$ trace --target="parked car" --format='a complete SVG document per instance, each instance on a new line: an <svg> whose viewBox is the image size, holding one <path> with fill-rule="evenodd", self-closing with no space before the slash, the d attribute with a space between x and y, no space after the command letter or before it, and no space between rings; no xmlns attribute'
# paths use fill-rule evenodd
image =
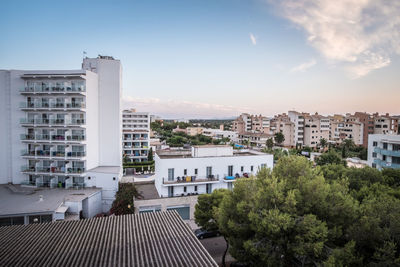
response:
<svg viewBox="0 0 400 267"><path fill-rule="evenodd" d="M196 231L195 229L195 234L199 240L200 239L201 239L213 237L220 236L220 235L219 231L210 231L203 229L197 229Z"/></svg>

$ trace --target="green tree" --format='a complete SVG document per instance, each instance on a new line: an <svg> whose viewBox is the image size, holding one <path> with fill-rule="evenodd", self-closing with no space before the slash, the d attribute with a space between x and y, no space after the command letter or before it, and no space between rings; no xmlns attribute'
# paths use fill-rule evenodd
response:
<svg viewBox="0 0 400 267"><path fill-rule="evenodd" d="M195 206L195 210L194 215L196 224L202 228L206 230L213 231L218 231L222 233L226 242L226 249L223 255L222 262L223 266L225 266L225 259L228 248L228 243L225 237L224 232L220 231L219 226L217 221L218 219L218 210L221 203L225 195L229 194L229 191L226 189L216 189L210 194L203 194L198 197L197 203Z"/></svg>
<svg viewBox="0 0 400 267"><path fill-rule="evenodd" d="M148 152L148 156L147 159L149 162L153 161L153 151L151 147L150 148Z"/></svg>
<svg viewBox="0 0 400 267"><path fill-rule="evenodd" d="M269 138L266 142L266 144L267 148L271 150L273 147L274 143L272 138Z"/></svg>
<svg viewBox="0 0 400 267"><path fill-rule="evenodd" d="M328 144L327 140L325 138L321 138L320 141L320 145L324 150Z"/></svg>
<svg viewBox="0 0 400 267"><path fill-rule="evenodd" d="M326 182L319 168L313 168L307 158L295 156L288 156L280 159L273 171L266 169L261 170L255 178L237 181L232 192L225 197L220 205L218 221L219 226L227 235L230 245L230 251L233 257L252 266L267 266L320 265L329 259L331 249L342 248L347 241L345 233L353 223L357 215L358 205L349 192L346 183L341 181Z"/></svg>
<svg viewBox="0 0 400 267"><path fill-rule="evenodd" d="M346 163L347 162L343 161L341 157L336 152L332 151L327 151L329 152L324 153L316 158L315 161L317 165L321 166L329 164L340 164L345 165Z"/></svg>
<svg viewBox="0 0 400 267"><path fill-rule="evenodd" d="M135 210L134 207L134 198L140 197L140 195L133 183L119 183L119 189L117 193L116 192L116 197L112 204L110 211L111 214L120 215L129 214L133 214Z"/></svg>
<svg viewBox="0 0 400 267"><path fill-rule="evenodd" d="M278 132L277 133L276 132L274 136L275 142L279 145L281 145L285 140L285 138L282 132Z"/></svg>

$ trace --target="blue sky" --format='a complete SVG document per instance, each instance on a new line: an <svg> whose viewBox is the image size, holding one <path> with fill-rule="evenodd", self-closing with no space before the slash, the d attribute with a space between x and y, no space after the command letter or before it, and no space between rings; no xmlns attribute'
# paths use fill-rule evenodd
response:
<svg viewBox="0 0 400 267"><path fill-rule="evenodd" d="M235 116L242 112L260 113L269 116L292 109L327 114L359 111L400 113L399 103L400 95L400 35L400 6L394 2L377 0L373 2L354 0L336 1L333 7L329 0L316 2L309 0L265 0L133 1L2 1L0 24L0 69L75 69L80 67L83 50L92 58L100 54L111 55L121 60L123 65L124 106L146 111L170 118L210 118Z"/></svg>

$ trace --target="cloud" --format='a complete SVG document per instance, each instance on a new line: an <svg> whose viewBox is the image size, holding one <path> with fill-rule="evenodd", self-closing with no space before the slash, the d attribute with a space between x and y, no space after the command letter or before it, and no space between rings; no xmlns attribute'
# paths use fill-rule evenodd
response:
<svg viewBox="0 0 400 267"><path fill-rule="evenodd" d="M249 36L251 41L253 45L256 45L257 43L257 37L251 33L249 33Z"/></svg>
<svg viewBox="0 0 400 267"><path fill-rule="evenodd" d="M315 59L311 59L310 61L306 62L303 63L293 68L292 68L290 72L303 72L312 67L317 63Z"/></svg>
<svg viewBox="0 0 400 267"><path fill-rule="evenodd" d="M400 54L400 1L380 0L339 0L335 1L329 0L321 0L317 1L309 0L268 0L277 6L280 14L302 30L307 34L307 40L310 45L316 49L330 62L342 65L355 78L363 76L376 69L382 68L390 64L392 55Z"/></svg>
<svg viewBox="0 0 400 267"><path fill-rule="evenodd" d="M185 119L194 118L222 118L233 117L243 112L255 112L251 108L247 108L235 106L223 105L186 101L170 100L172 99L167 100L155 98L136 98L129 96L124 96L122 102L123 109L131 108L135 108L139 111L149 112L152 114L158 115L164 118L187 118Z"/></svg>

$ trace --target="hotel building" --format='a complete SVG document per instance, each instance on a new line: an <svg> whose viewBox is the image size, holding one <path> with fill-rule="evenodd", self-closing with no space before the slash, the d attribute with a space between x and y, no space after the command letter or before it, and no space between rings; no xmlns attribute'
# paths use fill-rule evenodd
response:
<svg viewBox="0 0 400 267"><path fill-rule="evenodd" d="M391 168L400 169L400 135L378 134L369 135L368 146L368 165L375 168L379 169L386 168Z"/></svg>
<svg viewBox="0 0 400 267"><path fill-rule="evenodd" d="M0 121L3 126L0 130L0 184L21 184L35 187L62 188L66 189L92 187L102 188L101 200L103 211L107 211L110 207L118 187L118 182L122 174L121 163L121 149L122 137L120 103L122 89L121 62L110 57L99 56L98 58L84 58L81 70L0 70Z"/></svg>

